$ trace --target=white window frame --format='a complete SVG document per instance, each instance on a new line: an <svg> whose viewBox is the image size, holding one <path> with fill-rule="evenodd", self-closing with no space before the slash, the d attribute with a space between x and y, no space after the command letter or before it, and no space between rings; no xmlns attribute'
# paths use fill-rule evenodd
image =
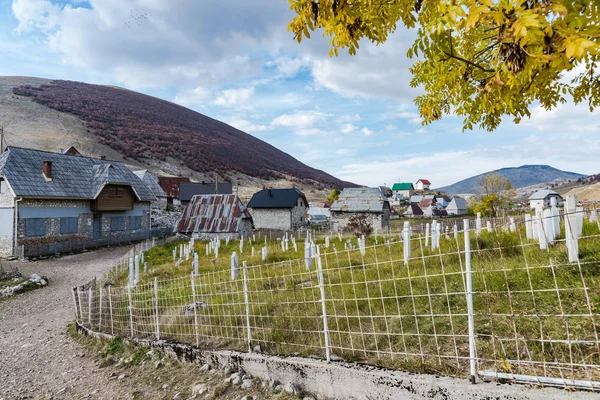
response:
<svg viewBox="0 0 600 400"><path fill-rule="evenodd" d="M0 178L0 194L4 194L8 192L8 188L7 181L2 178Z"/></svg>

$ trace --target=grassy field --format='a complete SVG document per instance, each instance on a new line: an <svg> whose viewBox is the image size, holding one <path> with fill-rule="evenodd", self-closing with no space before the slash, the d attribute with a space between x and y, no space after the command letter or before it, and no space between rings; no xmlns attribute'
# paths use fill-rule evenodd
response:
<svg viewBox="0 0 600 400"><path fill-rule="evenodd" d="M128 313L129 300L126 289L127 271L121 271L111 290L112 320L106 312L109 308L106 291L102 303L103 315L100 329L129 337L132 326L136 336L151 337L156 335L157 318L161 337L213 347L247 349L247 330L242 261L247 261L248 298L252 345L260 345L262 352L324 357L324 334L317 259L307 271L302 240L298 241L298 252L281 250L280 240L267 240L268 258L263 262L259 252L265 241L244 244L244 253L239 254L239 241L222 242L218 259L205 254L206 242L197 242L195 250L200 258L199 275L192 278L192 257L175 268L171 251L182 242L175 242L151 249L145 256L150 268L131 292L133 320ZM456 376L467 376L469 355L465 282L464 235L460 232L457 238L442 236L439 249L432 250L421 236L411 239L411 258L406 266L403 260L403 246L398 236L368 237L364 256L355 240L331 238L331 247L324 249L323 239L319 239L331 352L349 361L365 362L386 367ZM566 245L561 239L547 249L541 251L537 242L525 239L524 226L512 233L499 229L489 233L484 229L478 237L471 231L471 239L476 342L479 369L557 377L600 380L600 357L597 320L600 316L600 232L598 224L585 222L579 245L580 263L568 263ZM240 258L239 278L231 281L230 256L235 250ZM158 281L158 314L154 286L155 277ZM92 325L100 325L99 316L93 314ZM256 256L250 256L252 245Z"/></svg>

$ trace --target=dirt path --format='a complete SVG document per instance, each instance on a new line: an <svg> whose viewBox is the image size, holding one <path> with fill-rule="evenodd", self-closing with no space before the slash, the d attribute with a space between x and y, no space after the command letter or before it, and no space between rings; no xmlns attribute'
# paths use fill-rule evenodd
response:
<svg viewBox="0 0 600 400"><path fill-rule="evenodd" d="M48 277L50 281L50 286L16 296L0 303L0 400L37 398L60 399L86 398L109 399L131 398L128 388L109 379L108 371L98 369L91 357L83 357L82 349L66 334L66 327L74 317L70 287L87 282L95 276L100 277L116 260L125 255L130 247L118 247L70 256L53 260L25 263L2 263L9 266L16 265L23 275L35 273Z"/></svg>

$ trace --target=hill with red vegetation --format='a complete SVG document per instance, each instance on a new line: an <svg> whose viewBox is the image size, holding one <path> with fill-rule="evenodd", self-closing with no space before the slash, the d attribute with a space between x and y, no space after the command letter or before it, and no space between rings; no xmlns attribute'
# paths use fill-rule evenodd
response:
<svg viewBox="0 0 600 400"><path fill-rule="evenodd" d="M354 187L352 183L342 181L322 171L310 167L263 141L226 124L176 104L143 94L119 88L68 81L52 81L48 84L34 85L22 85L12 88L15 95L29 97L35 102L59 111L77 116L88 131L98 137L98 142L118 151L126 158L142 162L153 160L166 161L167 157L179 160L182 165L199 172L216 172L226 177L232 171L267 180L289 178L308 184L316 183L331 187Z"/></svg>

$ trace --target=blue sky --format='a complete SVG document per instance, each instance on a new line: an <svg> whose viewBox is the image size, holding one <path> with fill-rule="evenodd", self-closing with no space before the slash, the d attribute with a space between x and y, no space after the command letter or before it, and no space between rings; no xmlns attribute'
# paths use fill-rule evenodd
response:
<svg viewBox="0 0 600 400"><path fill-rule="evenodd" d="M0 0L0 75L24 75L122 86L172 101L228 123L274 145L306 163L343 179L366 185L374 185L427 178L437 187L493 169L528 164L548 164L558 168L589 174L600 172L600 126L596 113L590 113L586 106L568 103L550 111L534 106L531 118L516 125L507 118L495 132L475 131L461 132L461 119L451 116L423 128L412 100L420 91L409 87L411 61L404 55L414 33L400 30L381 46L363 43L357 56L328 57L327 40L318 34L298 45L285 27L292 17L286 0L88 0Z"/></svg>

